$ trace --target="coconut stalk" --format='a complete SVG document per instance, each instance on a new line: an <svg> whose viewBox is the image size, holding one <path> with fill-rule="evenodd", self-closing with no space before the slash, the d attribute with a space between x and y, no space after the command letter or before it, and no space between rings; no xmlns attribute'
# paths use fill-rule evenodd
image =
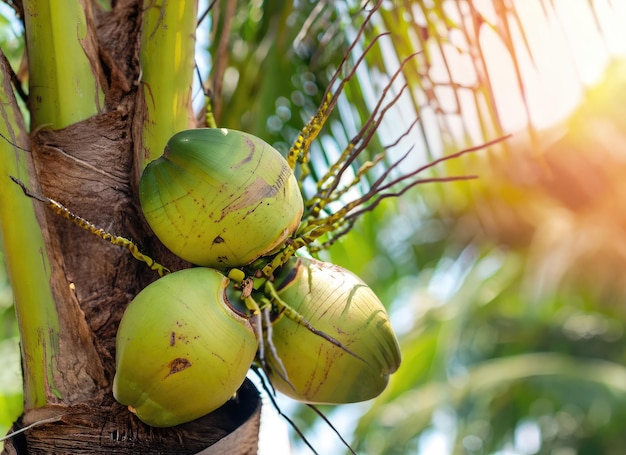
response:
<svg viewBox="0 0 626 455"><path fill-rule="evenodd" d="M2 210L3 230L14 235L4 234L4 244L13 286L16 290L16 310L19 320L25 389L24 402L26 412L50 403L70 403L84 395L73 390L75 385L67 372L67 364L83 365L93 374L78 381L88 395L98 383L105 382L103 370L97 371L99 362L86 360L96 352L89 344L62 343L61 333L68 329L72 333L81 332L73 319L64 316L72 313L69 284L65 286L57 277L63 272L50 262L50 248L56 248L48 236L49 228L41 212L42 207L32 207L33 201L25 199L16 185L6 185L5 202ZM103 95L96 76L99 66L92 67L92 62L88 57L95 47L94 37L88 24L91 20L91 10L79 2L59 2L25 1L24 6L24 21L30 73L29 108L31 116L31 128L59 129L97 114L102 107ZM27 150L31 145L26 139L26 130L7 80L4 85L3 94L12 113L4 126L7 139L2 156L4 178L11 176L19 178L36 189L40 186L36 176L37 159ZM2 74L6 80L11 70L6 64ZM13 144L23 144L22 149L17 149ZM94 368L87 367L90 361Z"/></svg>
<svg viewBox="0 0 626 455"><path fill-rule="evenodd" d="M10 70L7 59L1 53L0 60L0 112L4 121L0 123L0 132L5 139L0 141L0 176L4 181L0 195L0 227L3 249L12 286L21 340L20 344L23 361L24 393L24 404L27 409L44 406L50 393L58 394L52 373L56 367L54 353L59 351L59 321L50 285L50 266L42 233L33 200L21 196L21 190L7 179L9 175L15 176L30 184L35 184L30 178L32 171L32 156L24 150L28 145L25 125L10 83Z"/></svg>
<svg viewBox="0 0 626 455"><path fill-rule="evenodd" d="M24 0L24 22L27 39L26 44L28 57L30 84L29 108L31 115L31 129L42 127L60 129L96 114L103 108L104 95L98 80L99 65L94 52L97 47L92 26L87 24L93 21L90 2L54 0L50 1L34 0Z"/></svg>
<svg viewBox="0 0 626 455"><path fill-rule="evenodd" d="M58 379L58 357L61 351L59 334L61 325L55 301L47 243L44 237L47 227L40 207L33 206L33 201L21 196L19 188L14 185L6 184L1 197L0 217L2 221L3 244L15 297L15 304L21 337L24 383L24 405L26 410L41 407L52 401L62 400L68 394ZM85 49L93 46L93 37L88 33L87 22L88 12L77 2L55 3L27 0L24 4L24 18L29 59L31 127L61 128L97 113L102 105L103 95L88 58ZM15 100L9 80L11 71L7 62L3 59L2 76L3 80L2 101L4 122L2 132L6 139L2 144L1 167L2 177L14 176L34 188L38 188L32 156L28 151L27 131Z"/></svg>
<svg viewBox="0 0 626 455"><path fill-rule="evenodd" d="M194 124L194 117L191 108L191 89L194 72L194 59L195 31L197 12L197 0L166 1L145 0L140 55L141 72L140 77L139 103L145 105L145 115L142 126L142 149L138 155L138 169L142 171L147 163L161 156L169 138L175 133L188 128Z"/></svg>

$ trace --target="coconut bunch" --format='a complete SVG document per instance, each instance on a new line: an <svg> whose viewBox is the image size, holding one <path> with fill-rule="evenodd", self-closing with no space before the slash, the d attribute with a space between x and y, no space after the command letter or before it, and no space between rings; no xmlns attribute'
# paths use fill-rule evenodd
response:
<svg viewBox="0 0 626 455"><path fill-rule="evenodd" d="M140 201L146 220L160 241L176 255L198 266L165 275L142 290L130 303L119 326L116 343L116 372L113 388L114 396L147 424L163 428L187 422L212 412L234 396L251 367L262 368L274 389L301 402L336 404L363 401L379 395L400 363L399 347L385 308L369 286L352 273L336 265L294 254L318 236L302 218L306 206L292 166L281 154L263 140L241 131L213 128L180 131L169 140L162 157L148 164L140 180Z"/></svg>
<svg viewBox="0 0 626 455"><path fill-rule="evenodd" d="M135 256L163 276L140 292L129 305L118 328L116 348L116 372L113 388L114 396L148 425L165 427L184 423L211 412L233 397L251 367L263 370L275 390L302 402L313 404L337 404L363 401L379 396L400 364L399 346L384 306L368 285L345 268L310 258L301 252L317 253L348 233L358 218L387 198L397 198L418 184L473 179L475 175L421 177L421 173L443 162L491 146L504 137L439 158L413 170L406 170L411 149L394 161L387 152L408 136L418 120L374 157L369 158L368 146L388 111L393 108L409 86L402 73L418 52L405 56L394 73L390 74L370 115L331 166L320 170L310 160L311 146L330 117L346 85L353 79L368 53L387 33L378 34L353 62L348 62L380 1L370 11L329 82L317 112L300 131L286 157L259 138L243 132L219 128L203 128L179 132L170 139L162 156L147 165L139 182L140 201L146 220L160 241L175 254L198 267L172 273L143 254L126 238L107 239L128 249ZM307 194L303 181L314 180L314 194Z"/></svg>

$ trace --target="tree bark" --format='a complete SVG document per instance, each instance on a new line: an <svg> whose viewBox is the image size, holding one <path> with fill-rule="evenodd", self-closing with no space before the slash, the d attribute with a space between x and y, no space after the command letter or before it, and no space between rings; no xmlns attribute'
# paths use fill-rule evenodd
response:
<svg viewBox="0 0 626 455"><path fill-rule="evenodd" d="M60 321L59 352L55 353L56 367L52 377L54 385L43 408L27 409L14 426L13 431L42 420L47 422L24 431L6 442L5 454L145 453L150 454L217 453L256 454L261 401L254 386L247 381L235 398L213 413L188 424L163 429L146 426L113 399L111 390L115 366L115 336L123 311L135 294L159 277L144 264L137 261L124 249L111 245L46 209L40 221L50 257L52 289ZM29 148L36 178L44 195L60 202L73 212L107 231L136 241L141 250L173 271L191 266L167 251L154 236L143 218L136 191L140 172L136 166L136 155L141 152L141 123L146 115L143 102L138 102L140 74L138 53L141 23L141 1L114 1L115 7L109 12L98 10L94 16L97 41L85 49L105 91L105 105L100 114L60 130L40 129L31 133Z"/></svg>
<svg viewBox="0 0 626 455"><path fill-rule="evenodd" d="M214 412L187 424L169 428L153 428L142 423L121 405L110 400L105 404L81 404L73 406L52 405L25 413L10 431L40 420L53 421L35 427L10 439L7 443L4 453L8 455L35 454L182 454L219 455L223 454L250 455L257 454L259 421L261 407L258 392L247 380L240 390L237 399L230 401Z"/></svg>

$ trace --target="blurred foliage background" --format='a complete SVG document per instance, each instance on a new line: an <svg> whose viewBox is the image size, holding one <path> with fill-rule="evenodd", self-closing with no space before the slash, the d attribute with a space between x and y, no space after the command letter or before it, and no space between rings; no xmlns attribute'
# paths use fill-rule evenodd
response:
<svg viewBox="0 0 626 455"><path fill-rule="evenodd" d="M388 199L360 218L352 232L319 255L361 275L388 306L402 346L403 363L383 395L368 403L323 409L360 454L626 454L622 427L626 414L626 376L624 340L626 281L621 276L626 264L626 58L626 4L613 0L385 0L348 58L348 72L368 45L383 32L345 88L336 109L310 153L313 176L321 174L359 131L381 96L398 99L385 114L372 141L354 166L385 150L387 168L410 152L394 172L403 175L439 157L513 132L507 142L430 168L426 176L478 175L476 180L416 186L398 199ZM214 95L214 109L219 125L249 131L285 152L304 123L314 114L331 77L363 22L364 15L373 5L349 0L332 2L239 1L216 0L198 28L198 67L202 82ZM16 332L9 287L4 277L0 281L0 429L7 428L20 411L20 386ZM340 442L307 407L280 402L321 453L341 453ZM23 52L19 26L5 8L0 19L0 42L17 72ZM389 79L404 59L416 52L393 82ZM308 451L294 436L293 453ZM199 82L195 100L203 98ZM377 176L375 169L362 189Z"/></svg>

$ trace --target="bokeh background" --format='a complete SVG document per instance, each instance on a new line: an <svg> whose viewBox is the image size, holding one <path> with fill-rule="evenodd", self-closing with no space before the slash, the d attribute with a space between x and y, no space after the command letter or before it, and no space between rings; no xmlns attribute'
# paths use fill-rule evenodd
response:
<svg viewBox="0 0 626 455"><path fill-rule="evenodd" d="M508 141L435 166L423 176L476 175L476 180L418 185L396 199L387 199L359 219L352 232L319 255L355 272L374 289L388 308L401 345L404 362L381 397L366 403L321 408L359 454L488 454L525 455L626 454L626 351L625 346L626 302L626 31L626 2L619 0L385 0L347 59L350 69L373 38L386 31L360 65L310 154L314 176L322 173L360 129L389 84L386 101L399 94L398 100L387 112L362 160L387 150L387 167L409 152L396 173L401 176L442 156L510 134ZM284 151L318 105L330 79L363 22L363 10L373 6L353 1L257 1L216 2L197 30L198 66L203 82L222 82L214 106L219 125L250 131ZM10 287L0 263L0 432L5 432L22 409L18 341ZM297 424L320 453L342 453L338 437L310 409L279 397L279 405ZM311 453L266 402L261 441L262 453L279 453L279 440L291 445L281 453ZM22 28L5 3L0 10L0 45L18 72L23 54ZM389 82L401 61L415 52L395 81ZM223 43L229 51L227 60L214 58ZM376 171L359 188L366 190ZM195 97L202 103L199 81Z"/></svg>

